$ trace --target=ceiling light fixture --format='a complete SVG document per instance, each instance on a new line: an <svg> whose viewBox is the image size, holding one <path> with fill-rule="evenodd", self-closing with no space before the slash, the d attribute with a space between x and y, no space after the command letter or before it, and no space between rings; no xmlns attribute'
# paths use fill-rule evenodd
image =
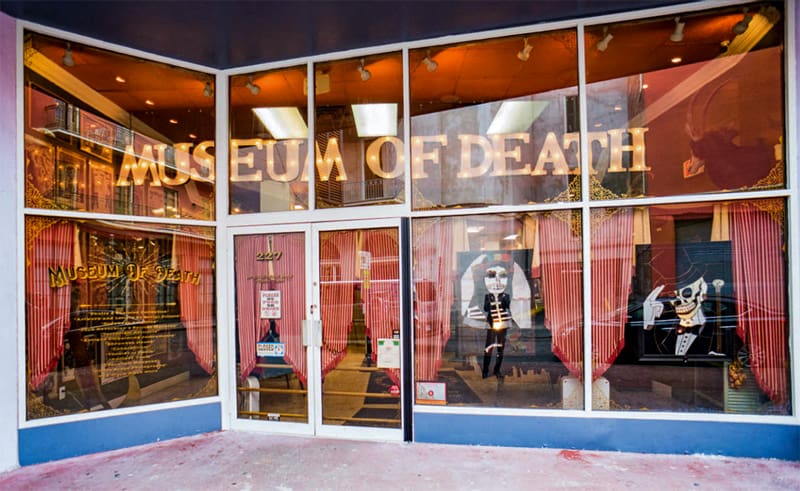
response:
<svg viewBox="0 0 800 491"><path fill-rule="evenodd" d="M678 64L682 62L682 58L678 56L676 56L670 59L671 63L676 64Z"/></svg>
<svg viewBox="0 0 800 491"><path fill-rule="evenodd" d="M258 95L260 92L260 86L254 83L253 80L252 76L249 76L246 84L246 88L250 91L252 95Z"/></svg>
<svg viewBox="0 0 800 491"><path fill-rule="evenodd" d="M732 30L735 35L740 35L745 33L748 28L750 23L752 19L752 15L748 14L748 9L744 7L743 12L743 19L735 24Z"/></svg>
<svg viewBox="0 0 800 491"><path fill-rule="evenodd" d="M75 64L73 57L70 43L67 43L65 53L63 56L62 60L62 64L65 66L69 67L73 67Z"/></svg>
<svg viewBox="0 0 800 491"><path fill-rule="evenodd" d="M425 58L423 58L422 62L426 65L427 71L432 72L436 71L438 67L438 63L431 58L430 55L430 50L428 50L426 54Z"/></svg>
<svg viewBox="0 0 800 491"><path fill-rule="evenodd" d="M206 97L212 97L213 95L213 89L210 81L206 81L203 91L203 95Z"/></svg>
<svg viewBox="0 0 800 491"><path fill-rule="evenodd" d="M529 44L527 36L523 39L524 45L522 50L517 53L517 57L519 60L524 62L528 60L533 46Z"/></svg>
<svg viewBox="0 0 800 491"><path fill-rule="evenodd" d="M371 104L352 104L351 107L353 112L357 135L361 137L397 136L397 109L398 105L394 103L373 103Z"/></svg>
<svg viewBox="0 0 800 491"><path fill-rule="evenodd" d="M512 100L502 102L495 116L486 131L487 135L494 135L511 134L528 132L532 124L541 114L548 105L549 101Z"/></svg>
<svg viewBox="0 0 800 491"><path fill-rule="evenodd" d="M674 21L676 25L673 32L670 36L670 40L673 42L682 42L684 37L683 32L685 26L685 22L681 22L679 17L675 17Z"/></svg>
<svg viewBox="0 0 800 491"><path fill-rule="evenodd" d="M147 99L146 101L145 99L145 104L150 106L154 106L156 104L151 100Z"/></svg>
<svg viewBox="0 0 800 491"><path fill-rule="evenodd" d="M118 76L115 77L115 81L119 83L126 83L126 79L123 77L118 75Z"/></svg>
<svg viewBox="0 0 800 491"><path fill-rule="evenodd" d="M178 124L178 120L173 118L171 118L170 120L169 118L169 123L172 124Z"/></svg>
<svg viewBox="0 0 800 491"><path fill-rule="evenodd" d="M308 137L308 128L302 116L297 107L257 107L252 109L255 114L265 127L276 140L295 139L303 139Z"/></svg>
<svg viewBox="0 0 800 491"><path fill-rule="evenodd" d="M603 27L603 37L596 45L597 50L603 52L608 48L608 45L614 36L608 31L608 27Z"/></svg>
<svg viewBox="0 0 800 491"><path fill-rule="evenodd" d="M362 58L359 65L358 70L360 72L360 76L362 81L368 81L371 77L371 72L365 68L365 59Z"/></svg>

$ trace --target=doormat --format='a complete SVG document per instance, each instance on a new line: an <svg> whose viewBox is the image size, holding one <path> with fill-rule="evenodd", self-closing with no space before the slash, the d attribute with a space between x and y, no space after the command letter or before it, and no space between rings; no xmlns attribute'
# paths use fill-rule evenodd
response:
<svg viewBox="0 0 800 491"><path fill-rule="evenodd" d="M466 383L456 371L452 370L441 370L438 375L438 382L443 382L446 384L447 400L448 404L477 404L482 401L477 395ZM377 393L388 394L390 387L394 384L388 376L382 371L371 372L367 390L370 393ZM398 398L388 398L366 397L365 404L397 404Z"/></svg>

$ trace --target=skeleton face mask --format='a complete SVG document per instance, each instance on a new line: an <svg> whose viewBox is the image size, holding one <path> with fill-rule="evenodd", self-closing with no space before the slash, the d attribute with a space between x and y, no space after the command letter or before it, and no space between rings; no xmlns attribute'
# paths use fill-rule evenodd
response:
<svg viewBox="0 0 800 491"><path fill-rule="evenodd" d="M707 290L707 284L702 276L694 282L681 288L675 292L677 297L672 303L680 320L679 334L683 333L684 328L705 324L705 317L701 308L702 303L706 296Z"/></svg>
<svg viewBox="0 0 800 491"><path fill-rule="evenodd" d="M493 266L487 270L484 279L485 286L490 293L497 295L505 291L508 279L508 274L506 269L501 266Z"/></svg>

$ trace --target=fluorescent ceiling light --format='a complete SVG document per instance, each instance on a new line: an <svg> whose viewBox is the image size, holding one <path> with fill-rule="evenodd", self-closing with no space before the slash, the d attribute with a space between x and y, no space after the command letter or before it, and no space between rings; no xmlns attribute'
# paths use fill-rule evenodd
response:
<svg viewBox="0 0 800 491"><path fill-rule="evenodd" d="M393 103L379 103L377 104L353 104L352 109L355 120L356 130L359 137L397 136L397 104Z"/></svg>
<svg viewBox="0 0 800 491"><path fill-rule="evenodd" d="M535 119L537 119L550 102L548 101L505 101L501 105L499 110L495 116L488 129L486 134L507 134L527 132Z"/></svg>
<svg viewBox="0 0 800 491"><path fill-rule="evenodd" d="M484 226L468 226L466 229L467 233L473 234L474 233L479 233L484 230Z"/></svg>
<svg viewBox="0 0 800 491"><path fill-rule="evenodd" d="M296 107L277 107L273 108L259 107L252 110L275 139L300 139L307 138L308 134L308 128L299 111Z"/></svg>

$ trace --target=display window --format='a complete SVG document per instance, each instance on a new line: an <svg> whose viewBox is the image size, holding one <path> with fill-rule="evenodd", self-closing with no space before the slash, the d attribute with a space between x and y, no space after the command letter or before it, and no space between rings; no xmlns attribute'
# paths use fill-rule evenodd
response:
<svg viewBox="0 0 800 491"><path fill-rule="evenodd" d="M787 307L786 210L783 198L592 210L592 376L595 384L599 381L610 387L609 399L594 395L593 408L602 410L719 412L751 414L791 414L788 311Z"/></svg>
<svg viewBox="0 0 800 491"><path fill-rule="evenodd" d="M231 141L230 214L308 209L308 106L306 65L230 77L230 126Z"/></svg>
<svg viewBox="0 0 800 491"><path fill-rule="evenodd" d="M571 29L410 50L409 54L411 127L411 165L413 193L412 208L418 210L505 205L519 205L580 199L580 184L577 32Z"/></svg>
<svg viewBox="0 0 800 491"><path fill-rule="evenodd" d="M137 223L28 216L25 220L25 259L27 420L217 395L215 296L215 249L213 228L182 226L159 226Z"/></svg>
<svg viewBox="0 0 800 491"><path fill-rule="evenodd" d="M587 27L585 38L587 93L588 156L592 183L591 199L613 199L627 197L666 196L741 190L781 189L785 187L785 170L783 166L784 116L784 21L783 2L763 2L719 10Z"/></svg>
<svg viewBox="0 0 800 491"><path fill-rule="evenodd" d="M362 205L393 204L404 202L405 187L404 182L405 168L403 124L403 65L401 52L314 64L314 87L315 137L314 160L316 208L333 208Z"/></svg>
<svg viewBox="0 0 800 491"><path fill-rule="evenodd" d="M30 208L169 218L213 219L215 179L214 144L214 85L212 75L114 53L29 32L25 34L25 206Z"/></svg>
<svg viewBox="0 0 800 491"><path fill-rule="evenodd" d="M582 256L580 211L554 211L550 212L416 219L412 221L415 342L415 377L416 403L455 406L583 409L582 373L583 369Z"/></svg>

